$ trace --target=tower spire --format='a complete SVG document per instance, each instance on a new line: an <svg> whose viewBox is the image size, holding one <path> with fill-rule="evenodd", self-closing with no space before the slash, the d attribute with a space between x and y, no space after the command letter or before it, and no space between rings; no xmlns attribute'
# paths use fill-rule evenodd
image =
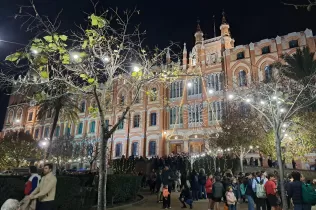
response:
<svg viewBox="0 0 316 210"><path fill-rule="evenodd" d="M199 18L197 18L197 32L200 32L201 31L200 22Z"/></svg>
<svg viewBox="0 0 316 210"><path fill-rule="evenodd" d="M224 10L223 8L222 17L222 24L227 24L226 15Z"/></svg>
<svg viewBox="0 0 316 210"><path fill-rule="evenodd" d="M214 33L214 39L216 36L216 28L215 15L213 15L213 19Z"/></svg>

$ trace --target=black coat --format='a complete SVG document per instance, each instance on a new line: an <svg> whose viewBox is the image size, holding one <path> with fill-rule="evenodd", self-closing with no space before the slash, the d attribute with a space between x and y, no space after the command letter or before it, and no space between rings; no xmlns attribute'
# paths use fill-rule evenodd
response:
<svg viewBox="0 0 316 210"><path fill-rule="evenodd" d="M290 183L288 189L288 194L289 198L292 198L293 204L303 204L302 193L302 182L298 181L293 181L295 182Z"/></svg>

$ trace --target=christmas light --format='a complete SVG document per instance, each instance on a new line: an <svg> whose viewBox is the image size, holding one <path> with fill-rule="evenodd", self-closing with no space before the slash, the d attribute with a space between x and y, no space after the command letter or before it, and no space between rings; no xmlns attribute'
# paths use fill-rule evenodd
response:
<svg viewBox="0 0 316 210"><path fill-rule="evenodd" d="M79 59L79 55L78 54L74 54L72 56L74 60L75 58L75 60Z"/></svg>
<svg viewBox="0 0 316 210"><path fill-rule="evenodd" d="M249 146L249 150L250 148L252 151L253 147L254 146Z"/></svg>
<svg viewBox="0 0 316 210"><path fill-rule="evenodd" d="M187 85L188 87L192 87L192 83L190 81Z"/></svg>
<svg viewBox="0 0 316 210"><path fill-rule="evenodd" d="M102 60L104 63L108 63L110 60L111 59L107 56L103 56L102 59Z"/></svg>
<svg viewBox="0 0 316 210"><path fill-rule="evenodd" d="M284 107L283 109L282 107L280 110L281 113L284 113L285 111Z"/></svg>
<svg viewBox="0 0 316 210"><path fill-rule="evenodd" d="M234 95L233 94L229 94L228 97L229 99L233 99Z"/></svg>
<svg viewBox="0 0 316 210"><path fill-rule="evenodd" d="M32 50L32 53L36 55L38 54L38 51L36 50Z"/></svg>
<svg viewBox="0 0 316 210"><path fill-rule="evenodd" d="M272 96L272 99L275 100L277 99L277 96L273 95L275 96Z"/></svg>
<svg viewBox="0 0 316 210"><path fill-rule="evenodd" d="M249 99L246 99L247 104L248 103L252 100L248 98Z"/></svg>
<svg viewBox="0 0 316 210"><path fill-rule="evenodd" d="M287 124L285 123L281 126L285 128L286 126L287 128Z"/></svg>
<svg viewBox="0 0 316 210"><path fill-rule="evenodd" d="M260 104L264 105L265 103L265 101L260 101Z"/></svg>
<svg viewBox="0 0 316 210"><path fill-rule="evenodd" d="M214 90L210 89L209 88L209 92L208 90L209 94L213 94L214 92Z"/></svg>

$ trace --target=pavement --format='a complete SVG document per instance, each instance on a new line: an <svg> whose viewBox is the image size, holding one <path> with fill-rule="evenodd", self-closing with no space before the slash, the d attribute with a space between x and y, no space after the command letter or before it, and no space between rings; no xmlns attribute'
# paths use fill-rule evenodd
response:
<svg viewBox="0 0 316 210"><path fill-rule="evenodd" d="M145 197L145 201L135 205L129 206L122 208L119 209L122 210L143 210L141 209L148 210L161 210L162 208L162 203L157 203L157 195L155 194L151 194L148 192L142 192L141 194ZM176 210L182 210L182 205L178 199L181 193L177 192L172 192L171 195L171 209ZM203 199L198 201L194 201L193 205L193 209L202 210L207 210L208 208L208 201L207 199ZM237 209L240 210L247 210L247 204L238 204ZM221 209L224 209L224 205L225 204L221 203ZM188 210L190 209L188 205L187 207Z"/></svg>
<svg viewBox="0 0 316 210"><path fill-rule="evenodd" d="M145 191L140 193L144 196L144 201L139 203L139 204L130 205L123 208L119 208L119 210L161 210L162 208L162 203L157 203L157 195L155 194L150 194L149 192ZM178 200L180 193L178 192L172 192L171 195L171 209L176 210L182 210L181 206L183 205ZM194 201L193 205L193 209L200 210L207 210L208 208L208 201L207 199L203 199L198 201ZM237 210L248 210L247 202L242 204L237 204ZM221 203L220 208L222 210L224 209L224 203ZM316 210L316 206L312 206L312 210ZM187 209L189 210L190 209L187 205Z"/></svg>

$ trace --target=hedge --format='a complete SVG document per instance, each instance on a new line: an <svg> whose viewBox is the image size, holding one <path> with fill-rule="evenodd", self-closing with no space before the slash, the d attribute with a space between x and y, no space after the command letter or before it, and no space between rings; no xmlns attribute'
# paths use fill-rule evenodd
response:
<svg viewBox="0 0 316 210"><path fill-rule="evenodd" d="M58 210L77 210L90 209L94 205L96 205L97 197L97 192L95 187L88 186L91 181L91 177L87 176L57 176L57 188L55 200ZM110 204L124 202L134 199L137 195L140 189L140 185L141 177L129 175L108 175L107 194L107 203ZM13 176L0 176L0 206L9 198L20 200L24 197L24 186L27 179L23 177Z"/></svg>

